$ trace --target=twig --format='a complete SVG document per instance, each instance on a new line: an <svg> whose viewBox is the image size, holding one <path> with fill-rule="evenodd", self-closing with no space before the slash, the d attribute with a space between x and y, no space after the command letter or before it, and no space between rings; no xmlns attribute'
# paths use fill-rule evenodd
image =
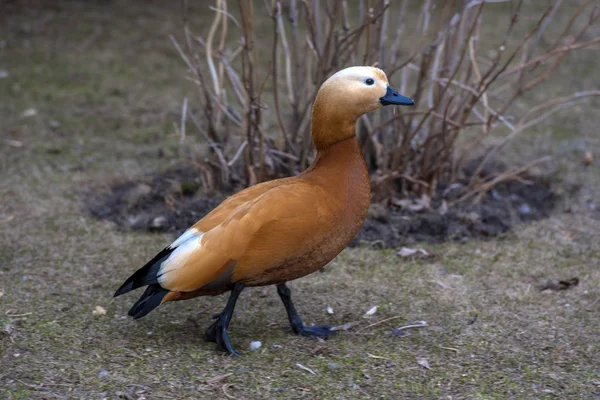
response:
<svg viewBox="0 0 600 400"><path fill-rule="evenodd" d="M393 316L395 317L390 317L376 322L369 325L357 331L356 333L359 333L365 330L370 328L384 323L395 319L402 318L402 316ZM398 329L406 329L410 328L423 327L428 325L425 321L420 321L417 323L399 327Z"/></svg>
<svg viewBox="0 0 600 400"><path fill-rule="evenodd" d="M552 158L548 156L545 156L530 163L522 167L515 169L507 171L499 175L495 178L475 188L468 192L457 200L448 204L449 207L451 207L458 203L465 201L472 197L476 195L480 198L481 196L501 182L513 179L518 175L521 174L536 165Z"/></svg>
<svg viewBox="0 0 600 400"><path fill-rule="evenodd" d="M181 117L180 132L180 138L179 142L180 152L181 153L183 145L185 141L186 137L186 121L187 117L188 99L189 98L185 97L183 102L182 109Z"/></svg>

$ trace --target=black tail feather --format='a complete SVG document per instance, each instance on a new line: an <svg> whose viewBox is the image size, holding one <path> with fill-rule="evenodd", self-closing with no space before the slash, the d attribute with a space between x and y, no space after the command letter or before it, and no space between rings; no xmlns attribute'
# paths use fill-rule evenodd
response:
<svg viewBox="0 0 600 400"><path fill-rule="evenodd" d="M169 290L163 288L157 284L152 284L147 287L145 291L141 297L132 307L127 314L135 319L143 317L148 314L152 310L160 305L162 300Z"/></svg>
<svg viewBox="0 0 600 400"><path fill-rule="evenodd" d="M115 292L114 297L116 297L143 286L157 284L157 275L163 261L165 261L173 251L174 249L167 247L160 252L151 260L127 279L119 289Z"/></svg>

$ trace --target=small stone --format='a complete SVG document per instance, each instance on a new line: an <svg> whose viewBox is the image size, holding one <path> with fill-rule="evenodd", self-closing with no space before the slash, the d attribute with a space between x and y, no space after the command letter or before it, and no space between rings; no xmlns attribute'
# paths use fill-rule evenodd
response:
<svg viewBox="0 0 600 400"><path fill-rule="evenodd" d="M259 349L262 345L263 344L259 341L252 341L249 347L251 351L255 351Z"/></svg>
<svg viewBox="0 0 600 400"><path fill-rule="evenodd" d="M282 346L278 344L273 344L272 347L273 349L277 349L282 348Z"/></svg>
<svg viewBox="0 0 600 400"><path fill-rule="evenodd" d="M51 128L55 129L61 126L60 122L55 120L50 120L49 125Z"/></svg>
<svg viewBox="0 0 600 400"><path fill-rule="evenodd" d="M163 216L157 216L151 221L150 228L155 229L161 229L165 227L167 223L167 218Z"/></svg>
<svg viewBox="0 0 600 400"><path fill-rule="evenodd" d="M109 374L109 372L107 370L103 369L99 372L98 377L98 378L102 379L107 377Z"/></svg>
<svg viewBox="0 0 600 400"><path fill-rule="evenodd" d="M104 315L106 314L106 310L101 306L96 306L94 310L92 312L93 315L98 316Z"/></svg>
<svg viewBox="0 0 600 400"><path fill-rule="evenodd" d="M391 331L391 332L394 336L401 337L405 336L406 335L406 331L404 329L400 328L396 328Z"/></svg>
<svg viewBox="0 0 600 400"><path fill-rule="evenodd" d="M500 200L499 201L503 199L502 195L495 189L492 189L491 192L492 197L496 200Z"/></svg>
<svg viewBox="0 0 600 400"><path fill-rule="evenodd" d="M9 75L8 71L4 70L0 70L0 79L7 78Z"/></svg>
<svg viewBox="0 0 600 400"><path fill-rule="evenodd" d="M518 209L519 214L523 215L527 215L531 213L531 208L528 204L524 203L520 205Z"/></svg>
<svg viewBox="0 0 600 400"><path fill-rule="evenodd" d="M327 368L332 370L339 369L339 364L334 362L327 364Z"/></svg>

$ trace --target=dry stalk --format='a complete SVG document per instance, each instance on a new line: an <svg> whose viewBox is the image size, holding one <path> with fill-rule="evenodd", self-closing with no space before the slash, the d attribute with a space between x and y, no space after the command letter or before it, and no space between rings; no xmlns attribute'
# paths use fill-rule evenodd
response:
<svg viewBox="0 0 600 400"><path fill-rule="evenodd" d="M203 174L219 174L219 179L202 178L224 187L241 179L247 186L266 179L295 174L310 164L314 153L310 135L310 116L312 104L321 83L337 70L356 63L375 64L386 71L391 83L416 101L417 109L385 109L380 114L361 117L358 128L360 142L370 167L376 174L373 179L375 199L389 201L397 190L408 196L435 196L438 183L450 184L460 182L466 189L458 201L476 200L501 181L517 178L533 164L513 169L494 177L480 177L486 166L510 141L558 111L599 95L597 91L581 91L568 96L550 99L525 111L514 107L515 101L544 83L571 52L599 44L600 37L589 28L600 19L600 9L587 0L571 12L562 0L554 0L534 19L522 11L522 0L511 1L506 30L497 44L484 43L482 16L499 1L428 0L421 3L418 14L412 15L409 1L361 0L354 2L343 0L265 0L264 10L245 0L238 0L239 16L230 15L227 0L215 0L210 9L215 12L206 31L206 40L192 33L187 19L187 4L184 0L184 47L172 37L174 45L190 72L190 78L197 90L197 104L182 107L180 146L182 153L191 134L187 118L211 151ZM558 38L544 48L542 38L555 24L558 16L566 11L571 13ZM473 175L467 179L461 175L465 163L483 152L483 156ZM521 37L515 37L515 26L532 21L530 30ZM494 146L484 149L483 142L492 134L502 136ZM475 132L474 136L459 148L458 141L467 132ZM273 23L268 33L264 21ZM262 43L269 43L270 49L263 49ZM585 14L586 23L579 23Z"/></svg>

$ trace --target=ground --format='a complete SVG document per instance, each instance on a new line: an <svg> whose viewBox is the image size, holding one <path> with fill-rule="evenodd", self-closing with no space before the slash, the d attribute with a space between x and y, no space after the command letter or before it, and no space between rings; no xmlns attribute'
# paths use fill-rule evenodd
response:
<svg viewBox="0 0 600 400"><path fill-rule="evenodd" d="M417 245L435 256L424 259L400 258L393 249L348 248L325 271L290 284L296 304L307 323L342 324L360 322L323 343L292 335L274 288L248 290L242 294L229 332L233 343L244 354L240 359L225 355L201 339L211 314L223 308L224 296L164 305L141 321L124 318L135 295L112 299L112 293L128 275L172 239L172 235L133 232L91 217L84 208L82 197L89 188L169 167L177 158L173 123L177 120L182 97L191 94L182 65L166 36L179 33L178 7L114 1L42 3L16 1L0 10L0 121L0 364L0 397L9 399L50 398L339 398L565 399L600 398L600 291L600 221L596 203L600 189L600 163L583 166L583 149L598 154L597 116L580 107L566 112L519 140L515 156L553 154L558 188L580 186L579 193L563 198L550 218L523 225L496 240ZM592 50L583 50L568 67L561 68L547 91L570 90L580 82L595 83L585 72L594 70L598 57ZM549 280L577 278L580 284L560 291L537 288ZM393 328L425 320L428 325L393 332ZM253 352L248 350L251 341L261 341L263 346ZM363 315L374 306L379 306L372 316Z"/></svg>

